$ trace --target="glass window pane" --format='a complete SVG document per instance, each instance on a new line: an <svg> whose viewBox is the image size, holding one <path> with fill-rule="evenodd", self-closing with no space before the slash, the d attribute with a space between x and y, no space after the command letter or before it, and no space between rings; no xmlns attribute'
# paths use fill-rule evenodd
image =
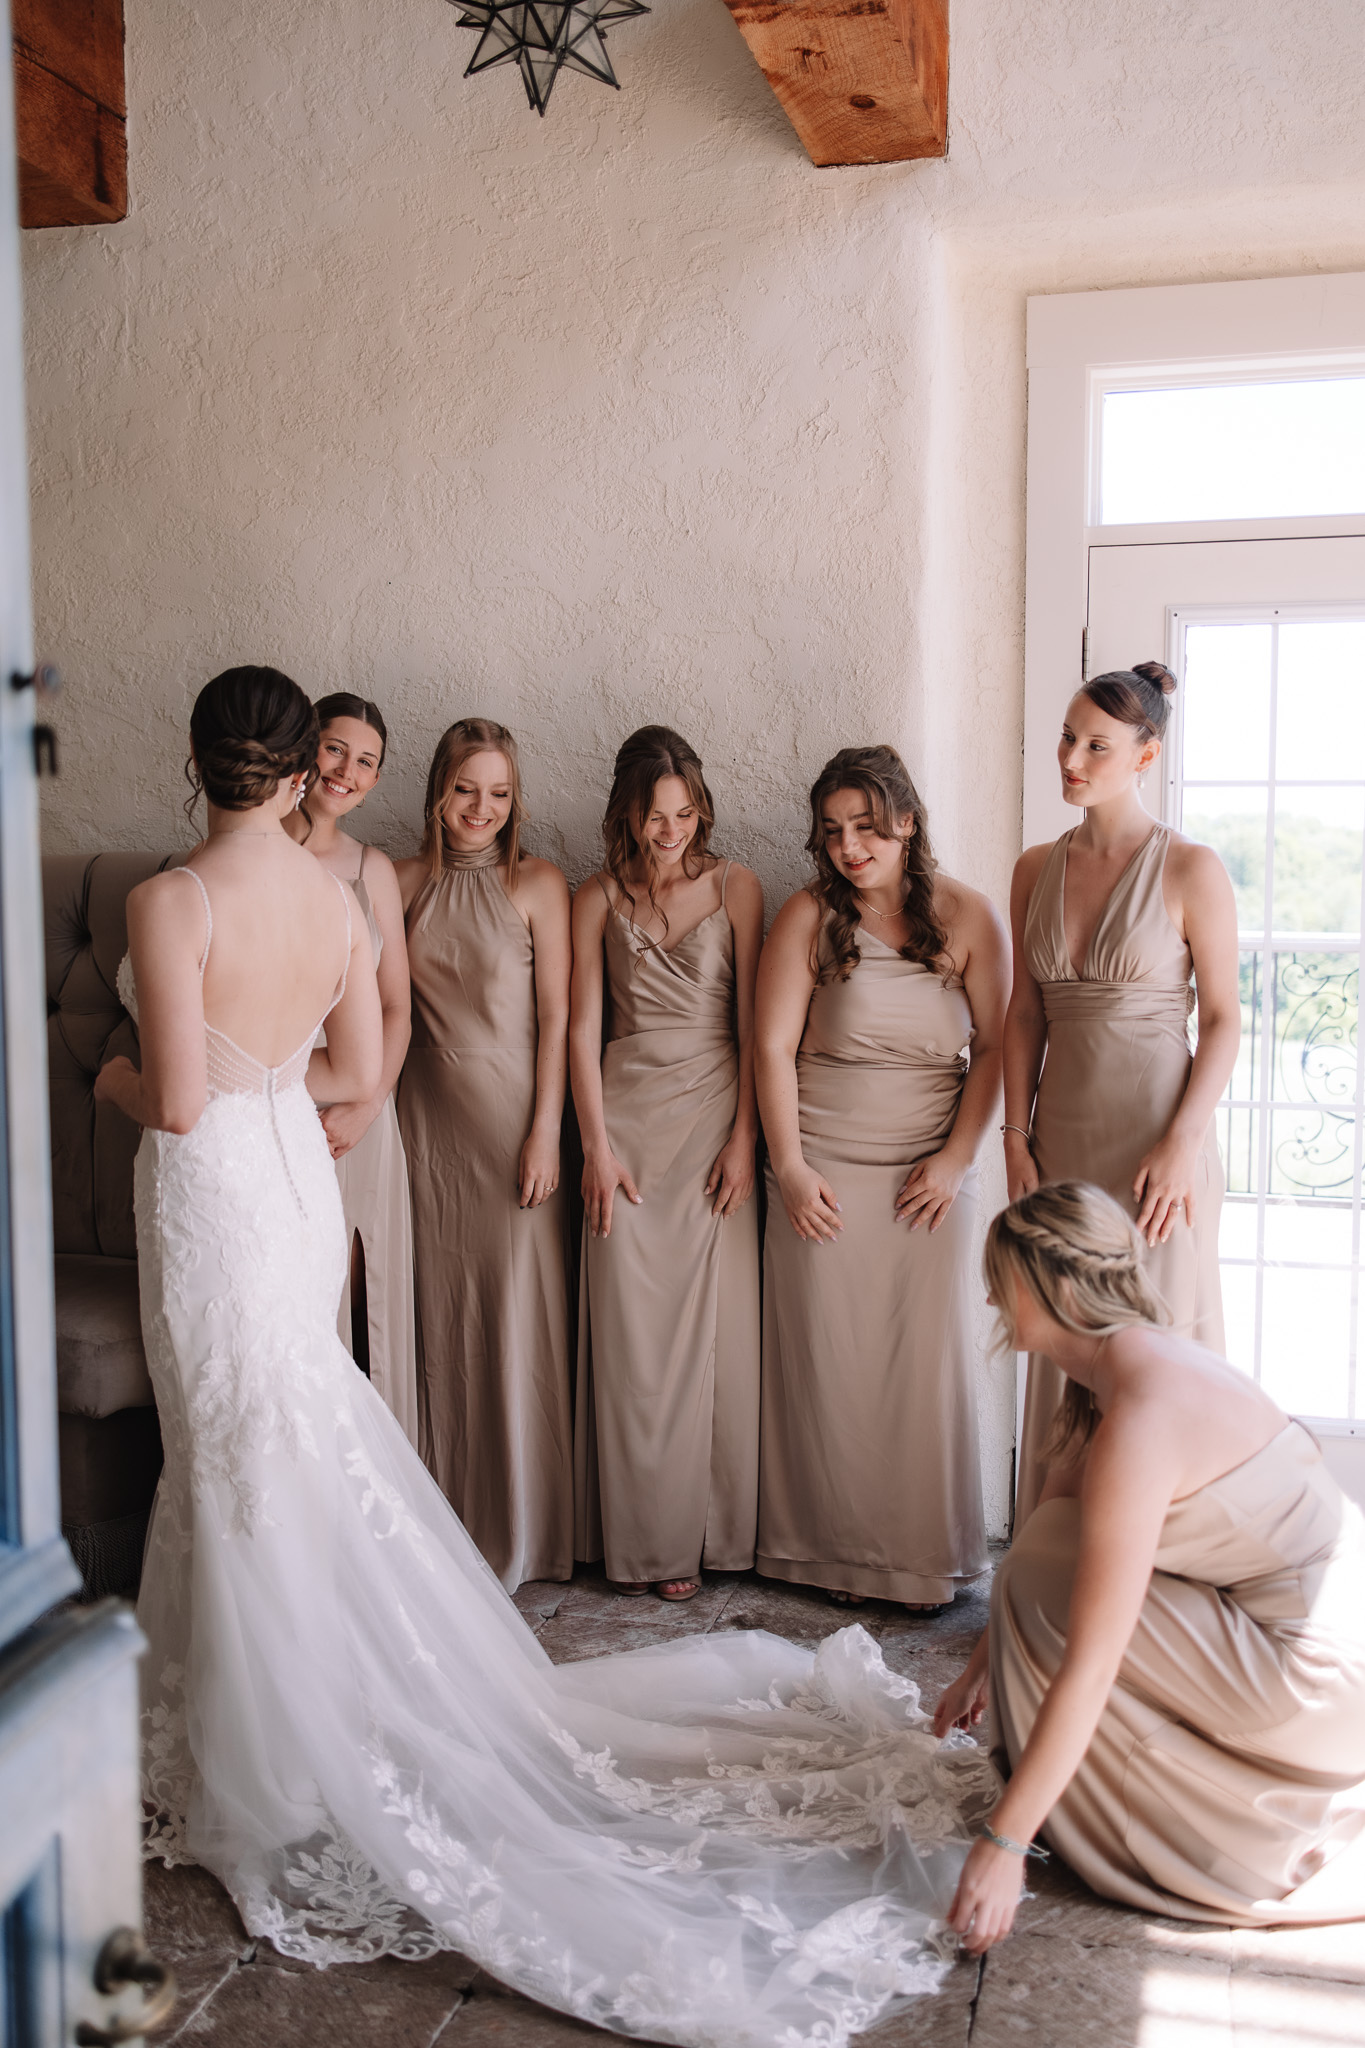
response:
<svg viewBox="0 0 1365 2048"><path fill-rule="evenodd" d="M1316 1193L1350 1197L1353 1176L1354 1110L1339 1111L1305 1105L1276 1111L1272 1118L1268 1194L1297 1196Z"/></svg>
<svg viewBox="0 0 1365 2048"><path fill-rule="evenodd" d="M1215 1119L1217 1140L1224 1168L1226 1190L1231 1194L1255 1195L1259 1185L1259 1111L1246 1108L1220 1107Z"/></svg>
<svg viewBox="0 0 1365 2048"><path fill-rule="evenodd" d="M1360 929L1362 828L1365 824L1365 790L1323 784L1315 788L1278 788L1276 793L1274 890L1272 914L1274 930L1287 933L1356 934Z"/></svg>
<svg viewBox="0 0 1365 2048"><path fill-rule="evenodd" d="M1277 701L1276 772L1280 777L1318 781L1325 772L1365 777L1365 620L1284 625L1280 628Z"/></svg>
<svg viewBox="0 0 1365 2048"><path fill-rule="evenodd" d="M1269 771L1269 725L1272 627L1268 624L1190 625L1185 634L1185 666L1180 698L1183 731L1182 774L1187 781L1231 781L1264 779Z"/></svg>
<svg viewBox="0 0 1365 2048"><path fill-rule="evenodd" d="M1316 952L1276 954L1275 1047L1271 1087L1277 1100L1318 1104L1353 1115L1356 1089L1359 954Z"/></svg>
<svg viewBox="0 0 1365 2048"><path fill-rule="evenodd" d="M1265 921L1266 820L1266 789L1187 785L1184 791L1181 830L1191 838L1210 846L1219 854L1233 882L1239 928L1245 933L1262 933Z"/></svg>
<svg viewBox="0 0 1365 2048"><path fill-rule="evenodd" d="M1276 1201L1266 1204L1264 1254L1268 1262L1286 1261L1298 1264L1349 1265L1352 1253L1352 1217L1349 1203L1312 1198L1295 1201ZM1346 1191L1349 1195L1349 1158Z"/></svg>
<svg viewBox="0 0 1365 2048"><path fill-rule="evenodd" d="M1255 1375L1255 1303L1257 1278L1256 1269L1249 1265L1225 1265L1221 1268L1226 1354L1230 1361L1251 1376Z"/></svg>
<svg viewBox="0 0 1365 2048"><path fill-rule="evenodd" d="M1101 523L1108 524L1310 516L1365 510L1365 378L1354 377L1105 393L1101 406Z"/></svg>
<svg viewBox="0 0 1365 2048"><path fill-rule="evenodd" d="M1350 1304L1350 1274L1267 1267L1263 1277L1261 1385L1272 1398L1289 1413L1330 1417L1347 1413Z"/></svg>
<svg viewBox="0 0 1365 2048"><path fill-rule="evenodd" d="M1220 1214L1219 1245L1220 1258L1254 1261L1257 1255L1258 1209L1255 1200L1239 1200L1226 1197Z"/></svg>

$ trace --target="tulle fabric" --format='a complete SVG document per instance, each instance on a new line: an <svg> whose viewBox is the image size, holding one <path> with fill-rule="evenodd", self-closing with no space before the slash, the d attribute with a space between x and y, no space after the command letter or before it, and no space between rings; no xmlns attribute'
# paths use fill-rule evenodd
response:
<svg viewBox="0 0 1365 2048"><path fill-rule="evenodd" d="M983 1754L969 1741L936 1745L911 1683L890 1673L863 1628L843 1628L813 1655L765 1633L725 1633L554 1668L334 1331L346 1249L337 1183L315 1110L301 1083L280 1086L240 1070L185 1137L147 1131L136 1162L136 1201L145 1339L167 1447L137 1610L146 1634L144 1756L150 1856L205 1865L228 1887L250 1932L316 1965L454 1948L543 2003L620 2032L677 2043L839 2044L905 1997L934 1989L947 1963L941 1925L974 1823L999 1790Z"/></svg>

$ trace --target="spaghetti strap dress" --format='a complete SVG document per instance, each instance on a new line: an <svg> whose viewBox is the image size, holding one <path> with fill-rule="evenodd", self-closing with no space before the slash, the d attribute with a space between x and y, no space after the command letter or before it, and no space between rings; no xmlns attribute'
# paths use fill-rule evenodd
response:
<svg viewBox="0 0 1365 2048"><path fill-rule="evenodd" d="M423 1456L483 1555L510 1591L527 1580L568 1580L573 1564L573 1486L565 1210L562 1190L533 1210L519 1207L518 1161L534 1117L538 1036L532 936L498 876L498 848L467 862L447 853L445 869L420 887L406 917L413 1002L413 1037L399 1086L398 1114L411 1177L416 1265L418 1379Z"/></svg>
<svg viewBox="0 0 1365 2048"><path fill-rule="evenodd" d="M670 947L656 943L613 906L604 931L610 1022L601 1072L608 1139L644 1198L638 1208L618 1194L608 1238L583 1237L576 1427L577 1555L587 1562L603 1558L612 1580L653 1583L695 1575L699 1566L737 1572L753 1566L757 1509L760 1333L757 1199L727 1219L714 1218L705 1182L734 1125L739 1087L733 934L724 902L727 862L719 907Z"/></svg>
<svg viewBox="0 0 1365 2048"><path fill-rule="evenodd" d="M1167 1509L1149 1591L1100 1722L1080 1767L1041 1830L1049 1842L1096 1892L1150 1913L1236 1926L1365 1919L1365 1520L1327 1474L1317 1444L1292 1421L1256 1455ZM1038 1508L996 1571L990 1622L991 1715L1002 1770L1015 1766L1064 1652L1080 1532L1079 1502L1053 1499Z"/></svg>
<svg viewBox="0 0 1365 2048"><path fill-rule="evenodd" d="M1167 1130L1184 1094L1192 1062L1187 1021L1194 1004L1192 955L1166 912L1162 882L1171 831L1158 823L1123 872L1104 907L1077 976L1067 946L1064 921L1065 874L1071 831L1053 844L1029 900L1024 939L1028 967L1041 991L1047 1026L1046 1050L1034 1108L1031 1150L1042 1181L1077 1179L1099 1185L1134 1217L1139 1212L1132 1185L1139 1163ZM1174 1328L1221 1354L1225 1348L1217 1234L1224 1181L1212 1122L1196 1166L1194 1227L1178 1217L1169 1240L1144 1253L1146 1273L1172 1315ZM1035 1505L1047 1471L1043 1452L1060 1404L1065 1379L1049 1357L1031 1354L1018 1458L1014 1520L1018 1530Z"/></svg>
<svg viewBox="0 0 1365 2048"><path fill-rule="evenodd" d="M761 1479L757 1570L770 1577L919 1605L943 1602L987 1567L975 1390L977 1170L971 1168L940 1229L913 1231L895 1216L895 1197L913 1163L944 1145L957 1115L974 1027L962 980L910 960L867 931L857 933L860 961L846 981L838 980L826 925L818 939L822 980L814 990L796 1064L802 1154L838 1193L844 1228L833 1244L805 1243L792 1230L770 1165L764 1273Z"/></svg>
<svg viewBox="0 0 1365 2048"><path fill-rule="evenodd" d="M407 1167L392 1092L359 1143L335 1162L349 1245L359 1236L364 1255L370 1379L415 1445L419 1439L416 1369L412 1217ZM368 926L377 966L384 944L364 878L366 848L362 846L358 873L350 884ZM337 1331L349 1351L352 1347L350 1287L343 1290Z"/></svg>

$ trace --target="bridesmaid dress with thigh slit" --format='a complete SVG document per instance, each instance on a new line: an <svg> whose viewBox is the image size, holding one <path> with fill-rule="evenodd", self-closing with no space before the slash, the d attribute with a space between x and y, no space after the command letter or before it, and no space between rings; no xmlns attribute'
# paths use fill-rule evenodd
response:
<svg viewBox="0 0 1365 2048"><path fill-rule="evenodd" d="M847 981L825 978L814 990L796 1063L803 1158L836 1190L844 1228L832 1245L800 1240L786 1217L770 1166L764 1273L761 1479L757 1570L766 1576L916 1604L941 1603L986 1568L972 1339L979 1279L973 1248L978 1173L972 1167L939 1230L914 1230L894 1216L896 1195L912 1164L943 1147L957 1115L974 1024L962 980L908 959L870 933L858 932L859 962ZM833 976L833 953L822 928L818 958L824 975Z"/></svg>
<svg viewBox="0 0 1365 2048"><path fill-rule="evenodd" d="M757 1504L760 1322L756 1198L726 1220L714 1217L706 1180L733 1127L739 1097L733 933L724 905L727 865L718 909L669 947L648 938L613 905L604 931L610 1020L601 1073L608 1140L644 1198L638 1208L617 1191L608 1238L584 1237L577 1398L577 1556L605 1560L609 1578L628 1583L694 1577L700 1563L719 1571L742 1571L753 1566Z"/></svg>
<svg viewBox="0 0 1365 2048"><path fill-rule="evenodd" d="M532 936L497 874L498 848L464 861L447 851L443 873L422 884L407 914L414 1032L397 1104L411 1174L416 1260L418 1374L423 1456L473 1539L509 1590L529 1579L567 1580L572 1574L573 1511L566 1241L562 1190L533 1210L519 1207L518 1162L534 1118L538 1037Z"/></svg>
<svg viewBox="0 0 1365 2048"><path fill-rule="evenodd" d="M1066 865L1072 832L1061 836L1048 854L1029 901L1024 940L1029 970L1040 987L1047 1024L1046 1051L1034 1109L1032 1151L1042 1181L1077 1179L1101 1186L1134 1218L1139 1212L1132 1185L1140 1161L1164 1136L1184 1095L1192 1062L1187 1023L1193 1004L1191 951L1176 931L1165 908L1162 881L1171 832L1159 823L1124 870L1101 913L1078 976L1070 957L1063 920ZM1178 1217L1167 1242L1144 1252L1145 1271L1171 1314L1174 1328L1221 1354L1224 1341L1217 1233L1224 1183L1212 1122L1195 1165L1195 1226ZM1046 1473L1043 1451L1057 1415L1064 1383L1060 1370L1043 1354L1031 1354L1016 1481L1015 1528L1020 1528L1035 1505Z"/></svg>
<svg viewBox="0 0 1365 2048"><path fill-rule="evenodd" d="M415 1446L419 1440L414 1319L413 1238L408 1174L392 1091L377 1116L355 1147L335 1161L349 1246L359 1239L364 1261L369 1377ZM367 849L362 846L359 871L350 884L368 925L377 966L384 944L363 874ZM338 1333L348 1349L353 1351L350 1277L339 1308Z"/></svg>
<svg viewBox="0 0 1365 2048"><path fill-rule="evenodd" d="M1234 1925L1323 1922L1365 1917L1365 1522L1324 1469L1319 1448L1301 1425L1291 1422L1259 1453L1167 1509L1150 1587L1103 1715L1079 1768L1042 1827L1047 1840L1096 1892L1154 1914ZM1064 1653L1080 1533L1080 1504L1067 1498L1040 1505L998 1569L992 1592L990 1635L991 1716L1002 1770L1015 1766Z"/></svg>

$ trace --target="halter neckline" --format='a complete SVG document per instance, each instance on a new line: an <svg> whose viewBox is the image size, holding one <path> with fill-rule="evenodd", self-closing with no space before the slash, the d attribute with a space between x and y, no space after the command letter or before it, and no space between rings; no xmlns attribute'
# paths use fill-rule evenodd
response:
<svg viewBox="0 0 1365 2048"><path fill-rule="evenodd" d="M443 871L478 870L499 865L504 858L504 850L496 840L490 847L470 853L462 853L445 845L442 850L442 861Z"/></svg>

